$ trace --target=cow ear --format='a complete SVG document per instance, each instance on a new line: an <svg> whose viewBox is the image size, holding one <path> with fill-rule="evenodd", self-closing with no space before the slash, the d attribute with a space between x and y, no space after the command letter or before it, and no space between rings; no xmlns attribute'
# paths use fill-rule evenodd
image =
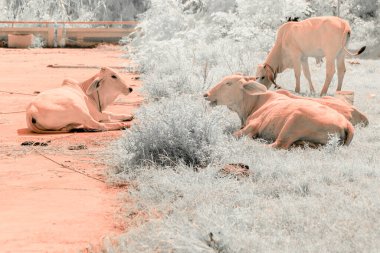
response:
<svg viewBox="0 0 380 253"><path fill-rule="evenodd" d="M91 95L94 92L99 89L101 80L102 79L96 78L87 89L86 92L87 95Z"/></svg>
<svg viewBox="0 0 380 253"><path fill-rule="evenodd" d="M256 95L261 94L267 92L267 88L263 85L257 82L252 82L252 81L243 85L243 89L247 94L252 95Z"/></svg>

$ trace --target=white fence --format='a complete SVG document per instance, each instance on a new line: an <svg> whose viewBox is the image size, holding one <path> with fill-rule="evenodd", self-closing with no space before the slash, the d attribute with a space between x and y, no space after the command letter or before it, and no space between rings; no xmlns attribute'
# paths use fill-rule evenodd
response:
<svg viewBox="0 0 380 253"><path fill-rule="evenodd" d="M61 21L57 22L45 21L0 21L0 41L7 43L8 41L8 34L31 34L44 40L47 47L54 47L77 46L81 47L90 46L100 43L118 43L121 38L134 31L137 21L85 21L69 22Z"/></svg>

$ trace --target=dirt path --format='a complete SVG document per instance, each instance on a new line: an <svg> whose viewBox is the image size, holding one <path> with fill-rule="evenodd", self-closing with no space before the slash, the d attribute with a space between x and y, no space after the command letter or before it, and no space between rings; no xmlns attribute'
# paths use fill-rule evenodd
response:
<svg viewBox="0 0 380 253"><path fill-rule="evenodd" d="M0 252L81 252L90 244L96 245L100 243L103 236L120 232L120 225L114 216L120 204L117 200L117 189L108 188L103 182L105 165L101 158L101 154L110 142L121 135L120 131L97 133L86 133L43 135L32 134L26 128L24 109L34 96L19 94L18 93L32 94L36 92L59 86L64 78L83 80L96 73L97 69L85 68L47 68L48 64L95 66L124 66L127 60L120 58L122 53L119 47L105 46L95 49L0 49L0 248ZM137 93L121 99L116 104L109 107L109 111L120 112L132 111L141 100ZM20 146L24 141L33 141L47 144L47 146ZM132 75L123 74L125 78L131 81L133 86L139 85ZM63 167L59 164L73 168L91 177L86 176ZM18 92L10 94L3 91Z"/></svg>

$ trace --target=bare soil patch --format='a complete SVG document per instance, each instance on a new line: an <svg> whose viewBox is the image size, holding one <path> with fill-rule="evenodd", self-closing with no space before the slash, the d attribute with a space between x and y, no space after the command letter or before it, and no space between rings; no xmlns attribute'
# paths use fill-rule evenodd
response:
<svg viewBox="0 0 380 253"><path fill-rule="evenodd" d="M59 86L65 77L82 81L95 74L97 70L87 66L101 66L124 67L128 62L120 57L123 53L119 46L104 46L99 48L89 49L8 49L0 48L0 205L0 238L1 252L83 252L89 244L98 245L103 236L119 233L121 228L115 216L120 204L117 199L117 189L110 188L103 182L105 164L100 155L110 142L121 135L122 131L102 132L90 132L62 134L33 134L26 128L25 115L25 108L34 96L42 91ZM141 101L141 97L135 92L126 97L121 97L118 102L108 108L109 111L126 113L134 110ZM135 74L121 73L135 87L140 85ZM77 67L52 68L47 66L52 64Z"/></svg>

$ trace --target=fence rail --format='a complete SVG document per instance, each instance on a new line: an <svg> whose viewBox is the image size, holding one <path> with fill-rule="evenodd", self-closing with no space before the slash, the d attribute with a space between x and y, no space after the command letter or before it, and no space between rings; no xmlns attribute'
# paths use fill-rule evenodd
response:
<svg viewBox="0 0 380 253"><path fill-rule="evenodd" d="M102 25L100 24L106 25L104 24L111 25L117 24L120 25L135 25L139 22L135 21L0 21L0 24L48 24L83 24Z"/></svg>
<svg viewBox="0 0 380 253"><path fill-rule="evenodd" d="M134 27L137 25L138 21L0 21L0 41L7 43L9 34L18 35L32 34L41 38L46 42L46 46L50 47L79 46L91 46L103 42L114 43L118 43L121 38L134 31ZM84 25L91 26L91 28L78 27L76 26ZM119 26L117 27L95 27L100 25L103 26Z"/></svg>

